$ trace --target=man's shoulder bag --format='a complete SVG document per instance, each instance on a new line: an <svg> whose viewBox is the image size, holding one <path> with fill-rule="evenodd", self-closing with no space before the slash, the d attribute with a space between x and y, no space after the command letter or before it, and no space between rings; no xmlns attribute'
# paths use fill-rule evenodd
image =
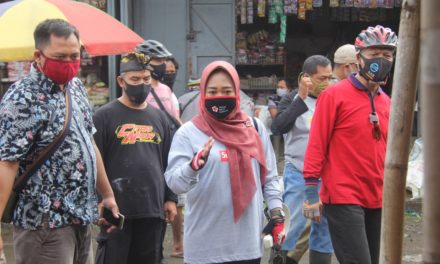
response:
<svg viewBox="0 0 440 264"><path fill-rule="evenodd" d="M157 95L153 88L152 90L151 88L151 92L155 100L159 106L161 110L165 113L169 120L171 137L173 137L175 133L181 125L177 120L177 119L172 116L171 115L165 108L160 99Z"/></svg>
<svg viewBox="0 0 440 264"><path fill-rule="evenodd" d="M39 153L35 157L31 165L27 166L26 170L22 174L16 178L10 195L2 216L1 222L6 223L12 222L13 218L14 211L16 207L18 200L18 194L24 187L29 179L40 167L45 161L51 157L61 144L65 138L70 128L71 118L71 99L70 92L68 87L66 87L65 97L66 101L66 117L64 123L63 129L55 139L55 140Z"/></svg>

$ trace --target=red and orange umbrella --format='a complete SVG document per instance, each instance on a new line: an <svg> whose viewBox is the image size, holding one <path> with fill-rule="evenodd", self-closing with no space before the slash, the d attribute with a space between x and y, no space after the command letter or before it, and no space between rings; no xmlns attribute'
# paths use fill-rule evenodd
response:
<svg viewBox="0 0 440 264"><path fill-rule="evenodd" d="M144 41L141 37L114 18L98 9L87 4L75 1L65 0L16 0L0 4L0 61L10 61L31 60L35 49L34 45L33 32L38 24L45 19L54 18L64 19L73 25L79 30L81 43L89 54L93 56L104 55L113 55L126 53L132 51L138 43Z"/></svg>

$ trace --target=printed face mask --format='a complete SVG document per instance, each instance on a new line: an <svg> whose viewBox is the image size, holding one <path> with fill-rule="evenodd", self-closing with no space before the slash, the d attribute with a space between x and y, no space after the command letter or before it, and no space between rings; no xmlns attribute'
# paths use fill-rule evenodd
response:
<svg viewBox="0 0 440 264"><path fill-rule="evenodd" d="M162 81L162 83L163 83L172 89L176 78L176 73L171 73L173 74L164 74Z"/></svg>
<svg viewBox="0 0 440 264"><path fill-rule="evenodd" d="M315 81L311 78L313 85L313 89L309 91L309 93L311 96L318 97L321 92L327 88L330 84L331 83L327 80L319 83Z"/></svg>
<svg viewBox="0 0 440 264"><path fill-rule="evenodd" d="M384 58L376 58L368 59L361 55L360 56L364 62L364 66L360 68L359 73L366 79L377 83L384 82L388 76L391 70L392 65L392 61L390 61Z"/></svg>
<svg viewBox="0 0 440 264"><path fill-rule="evenodd" d="M151 85L142 84L138 85L131 85L125 82L126 86L125 91L129 99L132 103L140 105L140 104L144 103L151 89Z"/></svg>
<svg viewBox="0 0 440 264"><path fill-rule="evenodd" d="M206 98L205 101L205 106L208 112L216 118L219 119L223 119L225 118L236 109L236 97L234 96L215 96L217 97Z"/></svg>
<svg viewBox="0 0 440 264"><path fill-rule="evenodd" d="M44 74L46 76L54 82L59 85L63 85L67 83L74 78L77 74L79 70L80 66L80 59L68 61L59 60L48 58L40 51L41 55L46 59L45 63L42 67L42 71Z"/></svg>
<svg viewBox="0 0 440 264"><path fill-rule="evenodd" d="M151 73L152 78L156 80L162 80L165 74L166 66L166 65L167 64L163 63L159 65L155 65L149 64L152 66L153 70Z"/></svg>

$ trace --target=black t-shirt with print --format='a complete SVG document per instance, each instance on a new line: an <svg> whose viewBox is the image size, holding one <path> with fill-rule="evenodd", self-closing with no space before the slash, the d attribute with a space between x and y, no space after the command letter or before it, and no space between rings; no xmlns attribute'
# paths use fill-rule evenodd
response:
<svg viewBox="0 0 440 264"><path fill-rule="evenodd" d="M114 192L117 203L122 214L129 218L164 217L163 205L165 201L176 201L177 197L166 185L164 174L167 164L167 159L171 141L169 124L164 113L149 105L144 109L140 110L127 107L118 100L114 100L98 109L94 116L94 122L97 132L93 135L102 156L107 175Z"/></svg>

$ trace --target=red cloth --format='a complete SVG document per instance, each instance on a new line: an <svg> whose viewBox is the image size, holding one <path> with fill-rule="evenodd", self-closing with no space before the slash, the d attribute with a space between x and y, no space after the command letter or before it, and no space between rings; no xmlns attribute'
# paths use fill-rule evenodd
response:
<svg viewBox="0 0 440 264"><path fill-rule="evenodd" d="M379 91L374 100L382 136L379 141L373 138L372 132L373 126L368 119L371 109L370 101L366 91L358 89L353 85L354 81L346 79L333 85L320 94L312 121L308 146L305 154L304 169L304 177L306 182L311 182L322 176L322 183L320 198L323 203L338 204L356 204L368 208L381 208L385 157L390 105L390 98L384 93Z"/></svg>
<svg viewBox="0 0 440 264"><path fill-rule="evenodd" d="M260 165L260 178L263 185L267 171L263 145L258 133L245 113L240 110L239 106L240 88L239 77L234 67L230 64L224 61L216 61L209 64L202 73L200 87L199 114L194 117L192 121L201 131L222 143L226 146L229 159L229 169L234 217L236 223L251 201L257 189L251 164L251 158L256 159ZM230 114L226 119L220 120L213 117L205 108L205 90L208 79L212 72L219 68L224 69L231 77L234 83L237 103L235 111Z"/></svg>
<svg viewBox="0 0 440 264"><path fill-rule="evenodd" d="M274 245L277 244L282 245L285 239L285 235L282 236L279 244L278 242L278 238L280 234L284 229L284 222L279 222L277 223L276 223L273 229L272 233ZM287 221L289 221L288 219Z"/></svg>

